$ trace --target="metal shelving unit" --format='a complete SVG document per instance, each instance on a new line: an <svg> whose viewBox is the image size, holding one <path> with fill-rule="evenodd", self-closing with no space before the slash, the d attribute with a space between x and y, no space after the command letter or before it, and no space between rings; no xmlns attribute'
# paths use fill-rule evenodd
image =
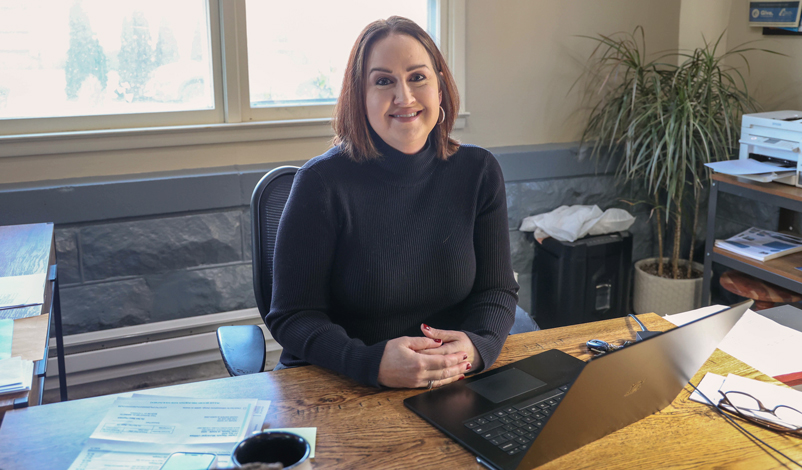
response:
<svg viewBox="0 0 802 470"><path fill-rule="evenodd" d="M802 267L802 252L764 262L753 260L715 248L715 220L718 196L719 192L727 193L802 213L802 188L776 183L760 183L723 174L714 174L712 178L709 201L706 245L705 250L702 301L703 306L709 305L712 271L712 264L715 262L765 281L802 294L802 270L796 268Z"/></svg>

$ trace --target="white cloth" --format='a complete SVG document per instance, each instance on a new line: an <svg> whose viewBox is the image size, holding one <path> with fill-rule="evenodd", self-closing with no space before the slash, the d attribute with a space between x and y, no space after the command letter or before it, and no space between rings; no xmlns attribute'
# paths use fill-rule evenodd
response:
<svg viewBox="0 0 802 470"><path fill-rule="evenodd" d="M612 208L602 212L598 206L576 205L572 206L562 206L548 213L540 214L524 218L519 231L525 231L534 232L535 238L539 239L553 237L558 240L571 242L588 235L597 235L626 230L634 223L635 217L625 210Z"/></svg>

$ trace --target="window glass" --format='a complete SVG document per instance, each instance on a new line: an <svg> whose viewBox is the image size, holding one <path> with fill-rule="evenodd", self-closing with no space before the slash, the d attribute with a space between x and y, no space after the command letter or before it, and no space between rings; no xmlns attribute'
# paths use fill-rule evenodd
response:
<svg viewBox="0 0 802 470"><path fill-rule="evenodd" d="M207 4L206 0L139 0L132 2L101 0L0 0L0 118L57 117L214 109L214 102Z"/></svg>
<svg viewBox="0 0 802 470"><path fill-rule="evenodd" d="M396 15L407 17L427 29L430 0L355 0L343 1L321 0L247 0L246 4L249 83L251 108L262 107L334 103L340 91L344 70L350 50L358 35L367 24L378 19Z"/></svg>

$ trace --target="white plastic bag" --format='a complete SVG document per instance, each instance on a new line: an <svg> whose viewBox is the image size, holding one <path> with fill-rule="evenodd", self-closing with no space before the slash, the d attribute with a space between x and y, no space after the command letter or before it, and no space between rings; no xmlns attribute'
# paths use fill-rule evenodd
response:
<svg viewBox="0 0 802 470"><path fill-rule="evenodd" d="M558 240L571 242L588 235L597 235L626 230L634 223L635 218L624 209L609 209L603 213L597 205L589 206L576 205L572 206L562 206L550 212L524 218L519 231L533 231L537 239L553 237Z"/></svg>

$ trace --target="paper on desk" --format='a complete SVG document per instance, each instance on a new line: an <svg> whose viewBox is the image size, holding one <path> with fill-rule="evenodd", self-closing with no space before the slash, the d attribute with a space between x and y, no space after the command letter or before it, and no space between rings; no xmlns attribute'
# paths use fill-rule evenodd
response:
<svg viewBox="0 0 802 470"><path fill-rule="evenodd" d="M708 405L716 405L722 396L718 392L722 385L725 379L725 377L709 372L707 372L697 386L698 391L695 390L690 396L690 400ZM706 400L702 395L703 393L710 401Z"/></svg>
<svg viewBox="0 0 802 470"><path fill-rule="evenodd" d="M13 334L14 322L12 319L0 319L0 360L11 357Z"/></svg>
<svg viewBox="0 0 802 470"><path fill-rule="evenodd" d="M6 359L0 360L0 394L16 393L31 389L33 373L33 362L29 360L24 360L19 357L14 357Z"/></svg>
<svg viewBox="0 0 802 470"><path fill-rule="evenodd" d="M257 400L256 406L254 409L253 415L245 433L247 435L252 434L250 433L261 431L263 425L271 402L270 400ZM190 397L166 397L158 395L153 395L146 393L135 393L130 396L133 397L147 397L152 398L156 397L165 398L170 398L175 399L180 398L184 400L197 400Z"/></svg>
<svg viewBox="0 0 802 470"><path fill-rule="evenodd" d="M100 447L85 447L70 467L69 470L113 470L126 469L149 470L159 470L171 453L127 452L121 452L107 449Z"/></svg>
<svg viewBox="0 0 802 470"><path fill-rule="evenodd" d="M666 315L662 318L672 323L676 326L681 326L711 314L719 312L729 308L729 307L721 305L713 305L672 315Z"/></svg>
<svg viewBox="0 0 802 470"><path fill-rule="evenodd" d="M796 409L802 409L802 392L793 389L742 377L730 373L726 378L712 373L707 373L697 387L705 395L716 405L723 396L718 392L738 391L746 393L760 400L766 408L772 409L780 404L792 407ZM770 414L756 410L752 415L762 419L774 422L782 422ZM691 400L705 404L711 404L695 391L690 397ZM796 426L802 426L802 419L786 422Z"/></svg>
<svg viewBox="0 0 802 470"><path fill-rule="evenodd" d="M256 400L251 419L245 431L233 441L224 442L190 443L166 443L160 438L158 443L97 439L94 433L70 468L70 470L116 470L122 468L135 468L141 470L158 470L172 452L204 452L217 454L217 468L224 468L230 466L230 453L237 442L253 432L261 430L271 402L267 400ZM127 398L140 400L146 403L153 401L193 403L228 402L251 402L255 400L209 400L193 398L169 397L137 393ZM101 430L102 421L95 433ZM131 438L138 439L139 435L135 434Z"/></svg>
<svg viewBox="0 0 802 470"><path fill-rule="evenodd" d="M184 399L171 397L141 397L117 398L112 407L90 437L90 439L166 445L181 444L186 445L235 443L245 435L249 427L257 403L257 399L243 400Z"/></svg>
<svg viewBox="0 0 802 470"><path fill-rule="evenodd" d="M802 344L802 332L783 326L749 309L717 347L723 351L762 372L790 386L802 385L802 357L799 353L798 345ZM728 307L714 305L674 315L662 317L675 325L680 326Z"/></svg>
<svg viewBox="0 0 802 470"><path fill-rule="evenodd" d="M309 442L311 449L310 458L314 458L315 456L316 433L317 429L316 427L302 427L300 428L270 428L269 431L275 431L288 432L293 433L299 435Z"/></svg>
<svg viewBox="0 0 802 470"><path fill-rule="evenodd" d="M44 300L45 284L48 273L39 273L30 275L16 276L0 277L0 309L16 308L42 304Z"/></svg>
<svg viewBox="0 0 802 470"><path fill-rule="evenodd" d="M802 332L786 327L752 311L748 310L719 345L718 348L769 376L789 385L795 385L802 384L802 354L799 354L799 346L802 342Z"/></svg>

